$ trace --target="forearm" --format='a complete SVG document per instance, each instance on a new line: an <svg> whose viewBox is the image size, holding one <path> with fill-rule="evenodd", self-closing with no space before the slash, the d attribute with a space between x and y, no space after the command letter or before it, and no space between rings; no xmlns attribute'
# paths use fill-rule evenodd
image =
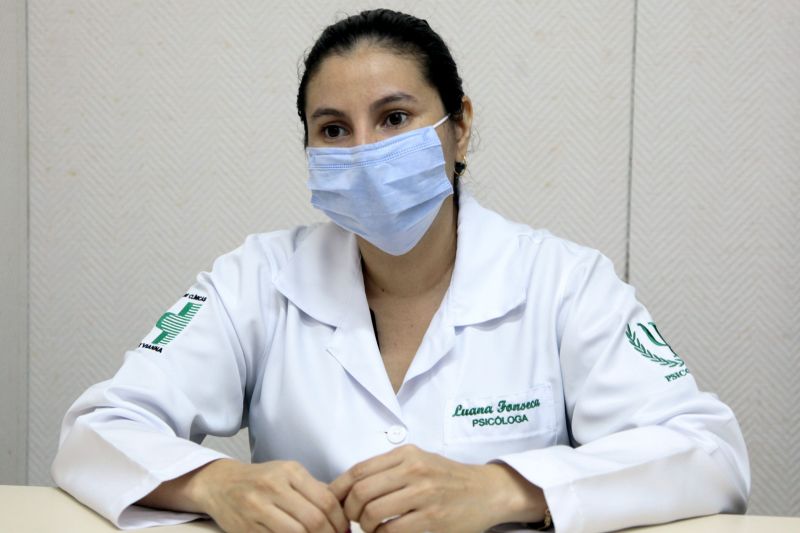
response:
<svg viewBox="0 0 800 533"><path fill-rule="evenodd" d="M177 478L162 483L145 497L140 500L135 504L153 508L185 512L206 513L206 489L210 479L229 465L225 464L236 461L229 459L219 459L206 464Z"/></svg>
<svg viewBox="0 0 800 533"><path fill-rule="evenodd" d="M666 427L649 426L612 434L575 448L555 446L502 456L499 459L545 490L553 520L561 530L608 531L721 512L744 512L747 484L746 453L727 455L722 441L717 441L717 448L706 450L701 444L708 444ZM609 502L626 502L624 506L607 504ZM736 460L742 461L738 467L731 464Z"/></svg>

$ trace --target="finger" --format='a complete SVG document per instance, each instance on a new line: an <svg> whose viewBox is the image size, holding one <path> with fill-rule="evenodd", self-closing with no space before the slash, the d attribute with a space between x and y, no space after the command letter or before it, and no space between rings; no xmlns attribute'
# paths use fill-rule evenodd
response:
<svg viewBox="0 0 800 533"><path fill-rule="evenodd" d="M351 489L354 483L365 478L398 465L402 462L402 457L393 451L385 453L356 464L349 469L333 481L329 486L330 489L339 500L343 501Z"/></svg>
<svg viewBox="0 0 800 533"><path fill-rule="evenodd" d="M408 478L401 464L387 470L358 481L353 485L344 502L344 513L349 519L360 522L366 505L379 498L405 488L408 484ZM392 515L383 515L384 518Z"/></svg>
<svg viewBox="0 0 800 533"><path fill-rule="evenodd" d="M306 530L313 533L335 533L337 528L330 522L324 512L317 507L314 503L309 500L292 485L291 491L280 495L279 499L275 502L277 506L286 512L303 525Z"/></svg>
<svg viewBox="0 0 800 533"><path fill-rule="evenodd" d="M369 533L391 533L403 531L431 531L434 525L427 522L421 512L412 511L398 517L381 523L373 530Z"/></svg>
<svg viewBox="0 0 800 533"><path fill-rule="evenodd" d="M260 521L256 521L257 531L261 533L274 533L272 529L270 529L267 525Z"/></svg>
<svg viewBox="0 0 800 533"><path fill-rule="evenodd" d="M257 523L264 526L267 531L274 532L290 532L303 533L307 531L303 524L301 523L288 513L274 505L269 505L264 510L262 516Z"/></svg>
<svg viewBox="0 0 800 533"><path fill-rule="evenodd" d="M371 501L365 507L358 521L365 532L375 532L388 519L396 520L422 506L424 502L419 501L419 493L409 488L404 488ZM400 528L399 531L411 531L415 529L404 529Z"/></svg>
<svg viewBox="0 0 800 533"><path fill-rule="evenodd" d="M300 476L292 482L291 486L309 502L319 509L326 518L333 530L339 533L345 533L349 527L349 522L339 501L329 489L327 485L318 481L309 474Z"/></svg>

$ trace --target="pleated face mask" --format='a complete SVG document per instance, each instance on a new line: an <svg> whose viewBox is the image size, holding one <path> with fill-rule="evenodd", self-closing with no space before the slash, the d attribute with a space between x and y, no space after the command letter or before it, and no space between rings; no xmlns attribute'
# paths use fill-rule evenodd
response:
<svg viewBox="0 0 800 533"><path fill-rule="evenodd" d="M314 207L324 212L337 225L362 237L389 255L402 255L408 252L420 241L431 225L445 199L454 192L446 174L443 150L435 129L449 119L449 114L433 125L413 130L375 143L349 147L307 147L309 173L308 186L312 193L311 202Z"/></svg>

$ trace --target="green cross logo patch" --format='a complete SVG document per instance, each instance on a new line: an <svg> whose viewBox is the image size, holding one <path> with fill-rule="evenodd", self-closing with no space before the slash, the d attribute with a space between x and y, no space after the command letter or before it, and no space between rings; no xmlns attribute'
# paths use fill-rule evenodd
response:
<svg viewBox="0 0 800 533"><path fill-rule="evenodd" d="M671 368L677 368L684 367L685 363L674 351L662 336L653 322L648 322L649 328L640 322L635 325L644 333L646 338L657 350L661 348L667 348L673 356L669 358L662 357L654 353L645 346L637 336L636 330L632 329L630 325L626 325L626 336L629 342L638 353L643 357L654 363Z"/></svg>
<svg viewBox="0 0 800 533"><path fill-rule="evenodd" d="M176 314L171 312L167 312L156 322L156 327L163 331L153 340L152 344L164 346L170 342L182 331L201 308L202 304L196 303L188 303Z"/></svg>

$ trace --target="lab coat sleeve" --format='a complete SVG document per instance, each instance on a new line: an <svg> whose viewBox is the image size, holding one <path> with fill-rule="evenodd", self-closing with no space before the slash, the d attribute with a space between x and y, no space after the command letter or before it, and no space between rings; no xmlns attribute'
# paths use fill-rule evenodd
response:
<svg viewBox="0 0 800 533"><path fill-rule="evenodd" d="M52 466L52 475L58 485L122 529L179 523L195 519L199 515L153 510L133 504L163 483L226 455L200 445L206 435L233 435L242 427L248 391L252 385L254 359L264 352L269 320L258 315L271 309L254 280L271 278L258 261L246 261L245 256L258 253L258 243L250 241L242 248L217 260L211 273L200 273L195 284L161 319L137 349L127 352L122 366L113 378L91 387L70 407L63 421L59 450Z"/></svg>
<svg viewBox="0 0 800 533"><path fill-rule="evenodd" d="M577 265L563 292L557 328L561 337L559 351L567 418L574 447L562 445L504 456L499 458L543 490L557 531L578 532L604 531L723 512L744 513L750 483L747 453L742 434L732 411L714 395L700 392L686 364L667 347L651 342L642 326L656 333L651 316L636 299L633 288L619 280L610 261L596 252Z"/></svg>

